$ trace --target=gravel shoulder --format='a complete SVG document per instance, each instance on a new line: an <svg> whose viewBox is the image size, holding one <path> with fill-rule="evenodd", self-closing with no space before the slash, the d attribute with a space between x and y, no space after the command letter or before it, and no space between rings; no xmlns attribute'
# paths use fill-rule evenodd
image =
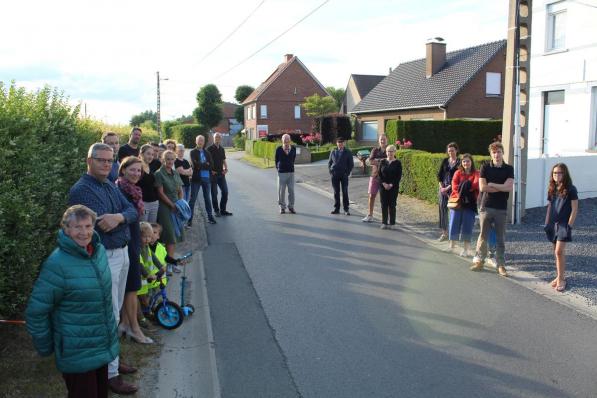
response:
<svg viewBox="0 0 597 398"><path fill-rule="evenodd" d="M555 277L555 262L553 254L553 245L546 240L543 230L545 207L530 209L526 213L521 224L508 226L506 240L506 255L507 265L514 281L565 305L571 306L597 318L597 232L595 226L597 216L597 198L579 200L579 213L573 233L573 242L569 243L566 248L568 289L563 295L544 286ZM440 250L448 251L448 244L435 241L439 235L437 206L421 200L400 194L397 207L397 221L400 227L412 231L416 236ZM333 193L325 161L321 161L312 164L295 166L296 181L328 195ZM368 197L367 193L368 179L357 165L360 163L355 161L355 170L349 184L349 195L352 209L366 215ZM377 198L374 215L378 223L381 218L379 207L379 198ZM478 233L478 221L474 233Z"/></svg>

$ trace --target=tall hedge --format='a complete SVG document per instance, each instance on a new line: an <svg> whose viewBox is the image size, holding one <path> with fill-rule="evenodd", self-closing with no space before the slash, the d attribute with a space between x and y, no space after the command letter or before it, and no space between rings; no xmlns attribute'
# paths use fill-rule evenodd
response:
<svg viewBox="0 0 597 398"><path fill-rule="evenodd" d="M253 147L253 155L257 157L264 158L268 159L275 162L275 156L276 148L282 144L279 142L255 141Z"/></svg>
<svg viewBox="0 0 597 398"><path fill-rule="evenodd" d="M178 142L183 144L187 148L194 148L196 145L196 137L199 135L204 135L206 144L207 144L209 137L209 128L199 124L179 124L171 128L172 133L172 137Z"/></svg>
<svg viewBox="0 0 597 398"><path fill-rule="evenodd" d="M414 148L434 153L441 153L445 151L446 144L453 141L458 143L461 152L476 153L486 153L488 146L498 134L501 134L502 126L502 120L477 121L455 119L435 121L411 120L406 121L400 120L389 120L386 124L386 133L391 144L398 139L402 140L406 139L412 141Z"/></svg>
<svg viewBox="0 0 597 398"><path fill-rule="evenodd" d="M69 189L86 170L85 161L88 147L99 140L101 132L96 123L87 119L79 119L79 108L71 106L60 92L45 88L37 92L29 92L14 85L7 87L0 83L0 317L16 317L23 311L33 283L38 273L39 266L55 246L59 222L66 208Z"/></svg>
<svg viewBox="0 0 597 398"><path fill-rule="evenodd" d="M349 116L327 116L322 118L321 128L322 138L322 143L334 143L338 137L344 138L346 140L350 140L352 133L352 128ZM334 129L334 122L335 121L336 126Z"/></svg>
<svg viewBox="0 0 597 398"><path fill-rule="evenodd" d="M401 193L434 203L438 203L438 185L437 174L442 161L447 156L442 153L433 153L417 150L404 149L397 151L396 157L400 160L402 164L403 174L400 186ZM474 155L473 160L478 170L482 162L490 159L489 156L478 155Z"/></svg>

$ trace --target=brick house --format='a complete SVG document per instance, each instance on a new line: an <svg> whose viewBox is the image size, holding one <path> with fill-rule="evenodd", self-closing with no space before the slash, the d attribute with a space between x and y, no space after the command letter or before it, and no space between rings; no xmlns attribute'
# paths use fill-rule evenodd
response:
<svg viewBox="0 0 597 398"><path fill-rule="evenodd" d="M403 63L399 65L370 91L353 109L350 113L356 116L357 120L356 126L358 139L375 141L380 133L384 133L386 121L394 119L411 120L477 119L502 119L503 104L506 40L502 40L446 53L446 45L442 38L433 38L426 43L426 58Z"/></svg>
<svg viewBox="0 0 597 398"><path fill-rule="evenodd" d="M234 134L239 131L242 127L235 118L235 110L240 106L233 103L227 102L223 102L222 107L223 117L219 124L213 128L213 131L218 132L224 134Z"/></svg>
<svg viewBox="0 0 597 398"><path fill-rule="evenodd" d="M385 75L369 75L351 74L346 88L345 93L341 107L340 112L344 114L351 113L357 104L379 83L387 76Z"/></svg>
<svg viewBox="0 0 597 398"><path fill-rule="evenodd" d="M301 105L306 97L316 94L323 96L329 95L324 87L297 57L291 54L285 54L283 63L278 66L274 72L247 97L243 103L245 114L245 128L247 132L247 137L253 139L269 135L281 134L286 131L302 134L311 132L313 119L306 115Z"/></svg>

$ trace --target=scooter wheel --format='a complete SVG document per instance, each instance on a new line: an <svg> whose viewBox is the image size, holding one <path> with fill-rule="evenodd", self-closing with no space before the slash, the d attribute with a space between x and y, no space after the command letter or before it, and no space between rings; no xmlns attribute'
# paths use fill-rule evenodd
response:
<svg viewBox="0 0 597 398"><path fill-rule="evenodd" d="M164 328L169 330L178 328L182 323L184 319L184 315L183 311L178 304L170 301L164 301L159 303L155 308L154 314L157 322Z"/></svg>

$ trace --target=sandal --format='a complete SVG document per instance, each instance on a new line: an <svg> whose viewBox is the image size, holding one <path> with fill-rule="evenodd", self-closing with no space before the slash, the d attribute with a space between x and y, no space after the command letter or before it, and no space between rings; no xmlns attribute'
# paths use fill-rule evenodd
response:
<svg viewBox="0 0 597 398"><path fill-rule="evenodd" d="M556 291L560 292L564 292L564 291L566 288L567 283L565 279L561 284L557 284L556 289Z"/></svg>

